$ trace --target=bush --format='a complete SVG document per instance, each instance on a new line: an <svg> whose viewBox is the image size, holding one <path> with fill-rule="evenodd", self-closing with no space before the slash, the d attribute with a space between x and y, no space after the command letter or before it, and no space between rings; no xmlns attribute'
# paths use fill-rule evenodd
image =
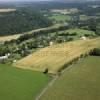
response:
<svg viewBox="0 0 100 100"><path fill-rule="evenodd" d="M94 48L90 53L90 55L95 56L100 56L100 49L98 48Z"/></svg>

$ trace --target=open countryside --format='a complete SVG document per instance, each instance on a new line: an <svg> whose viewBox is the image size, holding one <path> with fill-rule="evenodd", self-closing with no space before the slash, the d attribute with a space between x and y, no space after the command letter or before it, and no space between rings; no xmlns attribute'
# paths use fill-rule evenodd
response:
<svg viewBox="0 0 100 100"><path fill-rule="evenodd" d="M0 81L1 79L0 84L0 99L3 100L8 100L6 99L11 100L34 100L36 96L40 91L41 93L41 91L50 80L51 79L50 77L43 74L44 73L34 72L36 71L23 70L16 68L15 68L10 65L8 65L0 64Z"/></svg>
<svg viewBox="0 0 100 100"><path fill-rule="evenodd" d="M0 100L100 100L100 1L98 0L13 0L0 0Z"/></svg>
<svg viewBox="0 0 100 100"><path fill-rule="evenodd" d="M99 100L100 98L100 85L99 87L100 82L99 77L100 79L100 57L92 56L90 56L84 59L81 59L77 64L73 64L73 65L66 69L62 75L62 76L59 77L59 79L57 79L55 83L49 88L48 89L42 96L40 99L41 100L67 100L65 99L70 100L96 100L94 99Z"/></svg>
<svg viewBox="0 0 100 100"><path fill-rule="evenodd" d="M45 69L48 69L49 71L49 73L55 73L60 70L63 66L65 64L69 62L75 58L79 57L83 54L87 53L91 50L96 47L99 47L100 43L99 45L100 41L100 38L96 38L98 39L92 39L84 41L85 40L79 40L67 43L60 44L45 48L42 49L28 56L27 57L20 60L16 63L15 62L15 66L19 67L20 68L30 69L40 71L45 71Z"/></svg>

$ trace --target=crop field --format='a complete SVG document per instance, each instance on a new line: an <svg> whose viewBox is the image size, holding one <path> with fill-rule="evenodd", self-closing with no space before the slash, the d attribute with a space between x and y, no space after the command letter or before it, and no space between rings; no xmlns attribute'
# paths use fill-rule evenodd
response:
<svg viewBox="0 0 100 100"><path fill-rule="evenodd" d="M45 86L50 80L51 79L50 77L38 72L25 70L20 69L12 67L9 65L4 65L0 64L0 100L34 100L35 98L38 94Z"/></svg>
<svg viewBox="0 0 100 100"><path fill-rule="evenodd" d="M60 44L55 44L51 46L38 50L32 54L31 54L28 56L20 60L15 63L14 62L14 66L21 68L34 70L39 71L45 71L47 68L49 73L54 73L54 74L58 72L62 67L65 64L71 61L75 58L79 57L82 54L88 53L90 50L98 46L100 46L100 38L95 38L95 39L79 40L74 41Z"/></svg>
<svg viewBox="0 0 100 100"><path fill-rule="evenodd" d="M92 56L90 56L86 58L81 60L75 64L72 65L64 71L64 72L55 82L52 86L48 88L48 90L44 93L40 99L41 100L100 100L100 57Z"/></svg>
<svg viewBox="0 0 100 100"><path fill-rule="evenodd" d="M7 8L9 9L0 9L0 13L12 12L16 11L16 9L11 9Z"/></svg>

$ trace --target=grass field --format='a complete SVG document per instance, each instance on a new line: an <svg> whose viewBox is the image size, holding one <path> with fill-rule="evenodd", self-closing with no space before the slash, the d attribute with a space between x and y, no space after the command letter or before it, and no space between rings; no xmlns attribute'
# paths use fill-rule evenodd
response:
<svg viewBox="0 0 100 100"><path fill-rule="evenodd" d="M69 34L69 36L73 38L75 40L79 39L84 36L89 37L91 37L96 36L95 32L83 29L79 28L71 28L63 31L57 32L60 34L67 34L65 35ZM56 32L51 34L54 34L52 35L56 34ZM71 35L71 34L75 34L76 35Z"/></svg>
<svg viewBox="0 0 100 100"><path fill-rule="evenodd" d="M82 36L83 34L83 36L88 34L89 35L94 35L96 34L92 31L85 30L83 29L76 28L74 29L69 29L65 31L71 34L74 33L78 34L76 35L78 36Z"/></svg>
<svg viewBox="0 0 100 100"><path fill-rule="evenodd" d="M6 65L4 65L0 64L0 100L34 100L36 96L45 86L49 81L50 79L50 77L38 72L31 71L25 70L20 69L16 68Z"/></svg>
<svg viewBox="0 0 100 100"><path fill-rule="evenodd" d="M55 19L57 21L67 21L71 20L71 17L67 15L59 14L55 15L50 16L52 17L48 17L51 19Z"/></svg>
<svg viewBox="0 0 100 100"><path fill-rule="evenodd" d="M90 56L82 60L76 64L73 65L66 69L65 71L56 81L42 96L40 100L100 100L100 57Z"/></svg>
<svg viewBox="0 0 100 100"><path fill-rule="evenodd" d="M35 70L38 71L46 71L44 70L48 69L49 73L55 73L62 68L63 65L69 62L75 58L80 56L80 55L85 53L89 51L95 47L100 46L100 38L95 38L97 39L88 39L84 41L85 40L78 40L70 42L59 44L55 44L51 46L38 50L34 53L18 61L16 61L18 62L13 65L20 68Z"/></svg>

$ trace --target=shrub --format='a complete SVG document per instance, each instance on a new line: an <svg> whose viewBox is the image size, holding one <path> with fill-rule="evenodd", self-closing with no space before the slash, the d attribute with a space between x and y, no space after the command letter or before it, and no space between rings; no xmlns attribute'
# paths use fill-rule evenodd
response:
<svg viewBox="0 0 100 100"><path fill-rule="evenodd" d="M96 56L100 56L100 49L98 48L94 48L90 53L90 55Z"/></svg>

